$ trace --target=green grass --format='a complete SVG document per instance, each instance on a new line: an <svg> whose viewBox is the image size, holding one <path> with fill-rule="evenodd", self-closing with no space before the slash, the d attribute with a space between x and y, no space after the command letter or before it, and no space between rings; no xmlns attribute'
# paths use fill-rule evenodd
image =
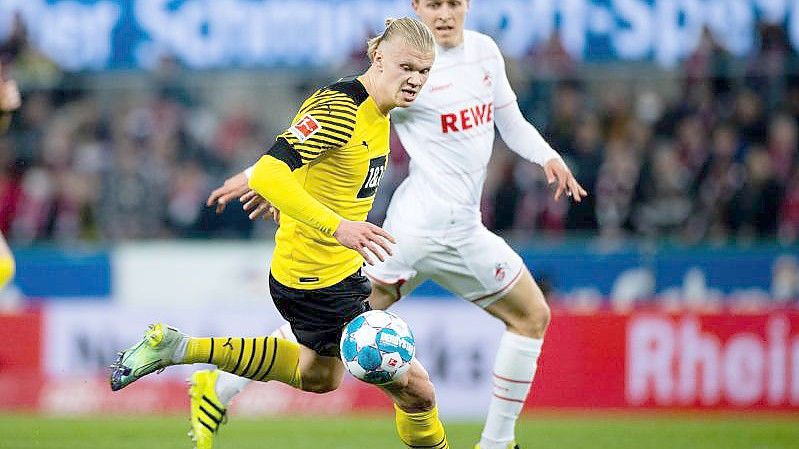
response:
<svg viewBox="0 0 799 449"><path fill-rule="evenodd" d="M550 414L526 416L517 426L518 441L524 449L628 449L799 449L799 417L795 415L759 416L711 414L666 415L650 413L635 415L618 413L592 414ZM5 449L141 449L190 449L191 445L186 435L188 420L182 417L45 418L21 415L0 415L0 448ZM222 428L216 449L312 449L402 448L395 435L391 417L370 418L274 418L254 419L234 418ZM481 423L450 422L447 426L452 449L471 449L481 429Z"/></svg>

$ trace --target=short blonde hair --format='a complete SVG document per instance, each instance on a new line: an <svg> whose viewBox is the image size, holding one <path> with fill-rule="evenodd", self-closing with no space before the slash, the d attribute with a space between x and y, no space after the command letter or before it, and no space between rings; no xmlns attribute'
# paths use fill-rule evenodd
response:
<svg viewBox="0 0 799 449"><path fill-rule="evenodd" d="M386 27L383 33L366 41L368 47L367 52L370 62L374 60L375 53L382 42L400 38L406 43L425 53L430 52L434 52L435 44L433 35L429 28L422 22L414 18L407 17L403 17L398 19L387 18L385 22Z"/></svg>

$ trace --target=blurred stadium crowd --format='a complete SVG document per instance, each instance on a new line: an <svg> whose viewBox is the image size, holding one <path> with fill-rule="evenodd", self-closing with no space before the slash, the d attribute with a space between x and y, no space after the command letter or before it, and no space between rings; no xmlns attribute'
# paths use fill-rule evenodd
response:
<svg viewBox="0 0 799 449"><path fill-rule="evenodd" d="M707 33L697 51L673 71L639 63L587 65L570 60L556 37L521 60L509 61L509 70L523 111L567 161L592 196L579 205L553 201L540 168L522 161L498 142L484 196L484 220L490 228L524 240L541 235L582 234L612 239L633 236L674 240L690 244L778 238L782 243L793 243L799 236L799 169L797 121L799 117L799 57L788 43L782 27L760 26L758 51L744 59L730 57ZM155 73L107 75L114 85L109 88L102 75L62 73L26 41L24 27L20 26L0 46L0 62L22 87L23 107L15 116L9 134L0 138L0 228L16 245L46 241L101 242L133 239L221 236L241 239L263 234L273 225L254 225L233 207L220 218L203 205L207 194L226 177L252 163L303 96L342 71L288 76L290 89L281 84L286 117L276 116L273 103L250 107L217 107L218 88L213 81L190 82L177 63L166 58ZM394 138L392 162L372 219L379 222L391 193L407 171L407 156ZM269 79L271 72L251 71L237 75L246 79ZM355 55L345 66L353 74L366 63Z"/></svg>

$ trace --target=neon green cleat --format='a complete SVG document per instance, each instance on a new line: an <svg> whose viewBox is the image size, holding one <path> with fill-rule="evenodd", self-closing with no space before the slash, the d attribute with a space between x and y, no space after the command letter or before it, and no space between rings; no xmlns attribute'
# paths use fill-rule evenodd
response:
<svg viewBox="0 0 799 449"><path fill-rule="evenodd" d="M217 397L215 387L219 374L218 370L201 370L193 373L189 379L190 413L191 428L189 435L195 443L195 449L212 449L215 435L221 425L227 421L226 408Z"/></svg>
<svg viewBox="0 0 799 449"><path fill-rule="evenodd" d="M515 441L511 441L513 442L508 443L507 448L508 449L521 449ZM481 449L480 445L478 442L476 445L475 443L474 449Z"/></svg>
<svg viewBox="0 0 799 449"><path fill-rule="evenodd" d="M174 364L172 358L182 339L186 336L177 330L162 323L148 325L149 329L145 332L144 337L139 343L119 354L118 358L111 366L110 384L113 391L119 390L142 377L153 372L162 370L167 367Z"/></svg>

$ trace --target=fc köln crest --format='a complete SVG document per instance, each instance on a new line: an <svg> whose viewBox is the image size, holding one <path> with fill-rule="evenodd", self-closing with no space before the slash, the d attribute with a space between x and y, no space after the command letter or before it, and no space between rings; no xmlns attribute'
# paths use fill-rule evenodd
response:
<svg viewBox="0 0 799 449"><path fill-rule="evenodd" d="M495 279L499 282L503 281L506 276L508 265L507 263L503 262L495 264L494 275Z"/></svg>

